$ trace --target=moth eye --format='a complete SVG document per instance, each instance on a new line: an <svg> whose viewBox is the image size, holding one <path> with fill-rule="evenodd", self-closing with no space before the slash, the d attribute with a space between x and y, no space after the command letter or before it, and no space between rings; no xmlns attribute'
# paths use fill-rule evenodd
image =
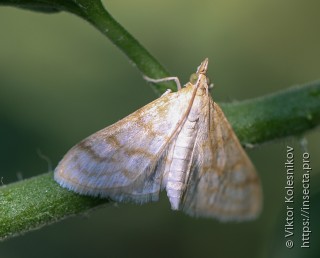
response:
<svg viewBox="0 0 320 258"><path fill-rule="evenodd" d="M195 84L197 82L198 78L198 74L194 73L195 74L191 74L190 78L190 82L193 84Z"/></svg>

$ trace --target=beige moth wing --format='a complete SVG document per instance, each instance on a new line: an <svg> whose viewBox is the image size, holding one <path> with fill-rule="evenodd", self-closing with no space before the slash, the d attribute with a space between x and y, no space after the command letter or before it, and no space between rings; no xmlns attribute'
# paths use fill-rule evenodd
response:
<svg viewBox="0 0 320 258"><path fill-rule="evenodd" d="M158 200L159 192L160 191L167 149L172 139L179 128L179 121L182 121L193 93L185 88L177 92L164 95L114 124L95 133L82 141L69 150L59 163L54 173L54 178L61 186L80 194L110 198L115 201L124 202L132 201L138 203L142 203Z"/></svg>
<svg viewBox="0 0 320 258"><path fill-rule="evenodd" d="M196 141L191 168L186 190L183 201L182 208L185 212L193 216L210 217L214 217L222 221L236 220L238 221L252 219L258 216L261 209L262 197L260 182L253 165L240 144L238 139L219 106L212 99L209 94L207 107L201 114L199 124L200 126Z"/></svg>
<svg viewBox="0 0 320 258"><path fill-rule="evenodd" d="M54 174L55 180L62 186L81 194L96 196L107 197L115 201L130 201L141 203L158 200L160 190L165 187L173 210L183 210L191 215L217 218L221 220L241 220L253 218L259 213L261 202L261 190L259 180L251 162L242 148L230 125L218 105L214 103L208 91L208 81L206 74L208 62L206 58L198 68L194 78L176 93L168 93L114 124L90 136L71 149L59 163Z"/></svg>

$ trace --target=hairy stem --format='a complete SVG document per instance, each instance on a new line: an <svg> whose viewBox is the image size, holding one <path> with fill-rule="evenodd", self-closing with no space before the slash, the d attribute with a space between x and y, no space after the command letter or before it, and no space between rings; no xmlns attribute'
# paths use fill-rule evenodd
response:
<svg viewBox="0 0 320 258"><path fill-rule="evenodd" d="M290 136L298 136L315 127L320 125L320 81L316 81L305 85L297 86L269 95L236 103L220 104L224 111L233 128L243 145L254 145Z"/></svg>
<svg viewBox="0 0 320 258"><path fill-rule="evenodd" d="M320 124L320 81L307 85L293 88L265 97L229 104L221 104L230 122L233 126L240 140L244 144L259 144L268 141L289 136L300 135ZM92 208L107 202L106 200L81 196L68 191L60 187L53 179L53 173L49 173L0 187L0 239L4 239L60 220L68 216L73 215L87 211Z"/></svg>
<svg viewBox="0 0 320 258"><path fill-rule="evenodd" d="M106 202L106 200L77 195L62 188L53 180L53 173L48 173L0 187L0 239L4 239L8 237L23 233L57 221L62 219L65 217L83 212Z"/></svg>

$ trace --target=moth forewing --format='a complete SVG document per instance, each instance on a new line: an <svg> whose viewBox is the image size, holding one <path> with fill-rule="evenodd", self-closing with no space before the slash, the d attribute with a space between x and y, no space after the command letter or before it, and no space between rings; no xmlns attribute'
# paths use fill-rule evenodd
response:
<svg viewBox="0 0 320 258"><path fill-rule="evenodd" d="M133 201L139 203L158 200L163 171L166 151L177 129L177 121L182 121L193 92L185 88L180 91L167 94L150 103L116 123L97 132L82 141L71 149L59 163L55 170L54 177L57 182L62 186L81 194L104 197L108 197L116 201Z"/></svg>
<svg viewBox="0 0 320 258"><path fill-rule="evenodd" d="M202 120L206 122L201 123L199 136L195 145L196 149L187 189L184 196L183 208L189 215L208 217L214 217L222 221L235 220L241 221L255 218L259 213L261 209L261 186L254 167L250 160L244 151L230 125L219 106L210 99L210 107L208 112L203 114Z"/></svg>
<svg viewBox="0 0 320 258"><path fill-rule="evenodd" d="M261 206L261 193L260 184L253 165L242 148L230 125L218 105L214 103L208 91L208 80L205 74L207 70L208 60L206 59L200 65L190 81L185 87L174 93L167 93L118 122L90 136L71 149L60 162L55 170L54 178L60 185L81 194L110 198L115 201L124 202L130 201L141 203L158 200L160 189L165 188L173 210L181 209L192 215L198 216L213 217L223 220L240 220L254 218L258 213Z"/></svg>

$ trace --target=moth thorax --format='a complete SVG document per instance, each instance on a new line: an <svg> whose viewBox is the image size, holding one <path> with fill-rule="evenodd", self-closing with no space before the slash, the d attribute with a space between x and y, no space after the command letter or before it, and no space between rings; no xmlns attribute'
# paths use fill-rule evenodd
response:
<svg viewBox="0 0 320 258"><path fill-rule="evenodd" d="M198 96L202 96L206 94L207 93L207 89L206 88L207 87L208 88L207 84L206 86L206 87L204 85L202 85L198 87L196 94Z"/></svg>

